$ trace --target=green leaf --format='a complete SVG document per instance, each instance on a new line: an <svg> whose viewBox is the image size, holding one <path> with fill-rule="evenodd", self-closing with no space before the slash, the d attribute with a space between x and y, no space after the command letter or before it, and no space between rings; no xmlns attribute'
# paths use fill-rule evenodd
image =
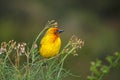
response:
<svg viewBox="0 0 120 80"><path fill-rule="evenodd" d="M102 73L106 74L107 73L109 72L109 67L105 65L104 64L101 68Z"/></svg>
<svg viewBox="0 0 120 80"><path fill-rule="evenodd" d="M114 57L112 56L107 56L106 59L111 65L113 62Z"/></svg>

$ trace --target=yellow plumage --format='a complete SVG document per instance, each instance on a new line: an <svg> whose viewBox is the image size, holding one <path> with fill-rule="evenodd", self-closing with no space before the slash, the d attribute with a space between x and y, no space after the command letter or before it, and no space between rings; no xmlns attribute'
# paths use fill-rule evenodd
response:
<svg viewBox="0 0 120 80"><path fill-rule="evenodd" d="M40 43L41 47L40 48L40 53L43 57L47 58L52 57L58 54L61 46L61 40L59 34L59 33L63 31L59 30L59 28L57 27L52 27L50 28L49 28L42 39Z"/></svg>

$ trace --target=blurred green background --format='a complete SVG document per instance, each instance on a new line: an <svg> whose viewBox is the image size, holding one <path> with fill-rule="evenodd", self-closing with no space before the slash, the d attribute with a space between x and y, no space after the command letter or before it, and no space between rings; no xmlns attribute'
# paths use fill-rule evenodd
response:
<svg viewBox="0 0 120 80"><path fill-rule="evenodd" d="M35 39L38 34L44 27L44 26L48 20L56 20L64 31L65 32L61 34L62 42L62 46L64 46L72 35L74 34L76 35L85 41L85 46L78 52L79 56L76 57L70 56L67 60L65 64L66 69L70 70L73 74L81 75L82 76L82 80L86 80L86 76L89 75L90 71L89 72L90 62L93 60L98 59L105 60L104 58L108 55L112 55L116 51L120 52L120 1L116 0L0 0L0 42L4 41L8 41L12 39L19 41L27 42L29 45ZM120 78L120 70L118 69L112 69L112 70L105 78L105 80L119 80ZM63 80L80 80L80 78L70 77L68 77Z"/></svg>

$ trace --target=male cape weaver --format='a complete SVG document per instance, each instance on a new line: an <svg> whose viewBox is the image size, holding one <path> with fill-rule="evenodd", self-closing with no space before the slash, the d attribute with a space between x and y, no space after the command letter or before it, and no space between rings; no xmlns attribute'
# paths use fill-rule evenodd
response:
<svg viewBox="0 0 120 80"><path fill-rule="evenodd" d="M57 55L59 51L61 46L61 42L60 35L59 34L64 31L62 30L61 30L57 27L52 27L48 29L45 34L40 43L41 47L40 48L40 53L43 57L47 58L52 57Z"/></svg>

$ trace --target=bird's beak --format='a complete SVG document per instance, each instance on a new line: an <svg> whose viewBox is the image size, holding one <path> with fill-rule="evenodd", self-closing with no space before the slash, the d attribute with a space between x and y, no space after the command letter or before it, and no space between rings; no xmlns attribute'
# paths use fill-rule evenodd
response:
<svg viewBox="0 0 120 80"><path fill-rule="evenodd" d="M64 32L64 30L58 30L58 33L60 33Z"/></svg>

